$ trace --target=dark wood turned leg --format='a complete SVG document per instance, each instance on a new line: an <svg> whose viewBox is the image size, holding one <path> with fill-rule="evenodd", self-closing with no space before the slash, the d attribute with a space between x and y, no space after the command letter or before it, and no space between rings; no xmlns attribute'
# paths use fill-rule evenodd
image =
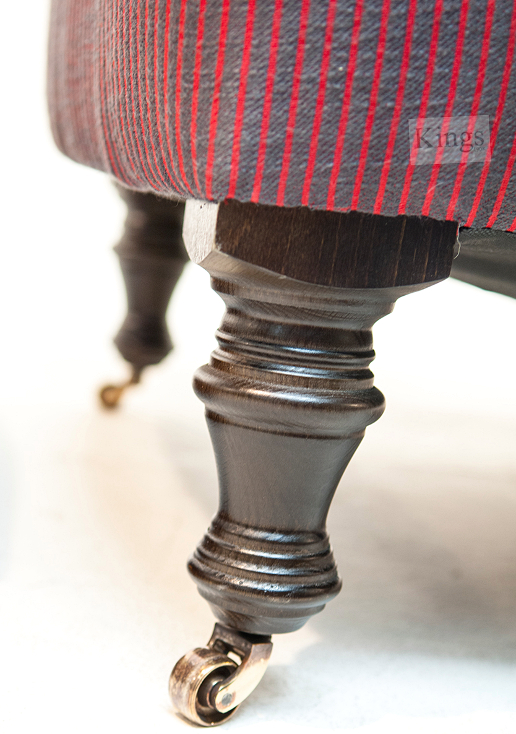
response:
<svg viewBox="0 0 516 734"><path fill-rule="evenodd" d="M296 292L279 275L269 275L265 293L259 270L249 265L245 270L250 283L238 286L233 279L214 278L214 288L225 301L228 309L217 335L219 345L209 364L199 370L195 379L196 393L205 404L207 420L217 458L220 486L220 510L189 564L189 570L219 620L225 624L251 633L266 634L295 631L337 594L341 586L325 527L327 512L340 479L363 436L366 426L378 419L384 410L384 396L374 387L369 365L373 358L371 325L392 308L395 293L389 292L372 295L343 290L325 294L315 285Z"/></svg>
<svg viewBox="0 0 516 734"><path fill-rule="evenodd" d="M177 662L170 679L170 694L178 712L202 726L222 722L246 698L262 676L272 647L268 635L296 630L338 593L341 586L326 530L326 519L333 494L368 425L379 418L385 406L382 394L375 388L369 366L374 356L371 330L374 323L392 310L395 300L449 276L458 224L404 216L393 218L355 213L342 214L244 204L233 201L218 204L191 202L186 205L183 234L191 258L211 272L213 287L227 305L210 363L198 370L194 384L197 395L205 403L207 420L217 460L220 489L220 508L187 567L219 621L207 648L196 648ZM238 667L228 653L237 653Z"/></svg>
<svg viewBox="0 0 516 734"><path fill-rule="evenodd" d="M114 341L124 359L132 366L132 377L124 385L104 387L100 397L106 407L113 407L117 405L123 391L128 385L137 383L145 367L159 363L171 350L173 345L166 325L166 312L173 291L188 258L181 236L185 201L160 198L151 193L141 193L116 186L128 208L123 237L115 249L119 258L127 295L128 313Z"/></svg>
<svg viewBox="0 0 516 734"><path fill-rule="evenodd" d="M384 397L374 386L369 364L374 357L371 329L374 323L392 310L395 300L449 276L457 227L455 223L408 217L389 218L355 213L342 214L234 203L212 204L188 202L183 235L191 257L211 273L214 290L224 299L227 310L217 336L219 346L195 377L195 390L204 404L217 460L220 486L220 506L214 521L189 563L189 571L220 622L247 633L264 635L295 630L339 592L340 583L325 527L327 513L337 484L369 425L380 417L384 408Z"/></svg>

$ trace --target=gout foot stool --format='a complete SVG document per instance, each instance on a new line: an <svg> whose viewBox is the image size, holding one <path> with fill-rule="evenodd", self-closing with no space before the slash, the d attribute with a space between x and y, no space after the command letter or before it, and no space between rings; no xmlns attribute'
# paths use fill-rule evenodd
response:
<svg viewBox="0 0 516 734"><path fill-rule="evenodd" d="M381 416L385 404L371 374L373 324L391 311L396 300L449 277L455 254L457 276L497 289L471 253L487 232L501 232L510 251L516 221L514 164L516 160L515 75L516 4L509 0L445 3L441 0L270 0L53 0L50 32L49 107L55 142L68 157L109 174L123 187L130 213L119 251L128 293L128 317L116 340L137 381L144 366L158 362L171 349L165 321L167 302L184 263L180 229L190 258L207 270L226 307L212 359L195 376L195 391L204 404L218 467L221 505L189 563L189 571L218 620L208 644L183 656L172 672L169 691L178 712L197 725L212 726L226 721L260 681L272 651L271 635L297 630L339 592L340 583L325 527L332 496L367 427ZM116 404L124 385L103 391L104 403ZM467 266L460 268L460 246L465 240ZM483 263L490 262L490 247L481 247Z"/></svg>

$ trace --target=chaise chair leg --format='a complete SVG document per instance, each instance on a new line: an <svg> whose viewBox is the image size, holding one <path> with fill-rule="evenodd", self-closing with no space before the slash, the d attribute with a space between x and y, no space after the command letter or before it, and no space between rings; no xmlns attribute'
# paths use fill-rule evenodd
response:
<svg viewBox="0 0 516 734"><path fill-rule="evenodd" d="M116 186L129 209L121 242L114 248L119 257L127 294L128 313L114 341L120 353L131 366L131 375L128 381L119 385L106 385L100 392L100 400L107 409L116 407L128 386L138 383L145 367L159 363L172 349L172 344L166 323L166 312L173 291L188 258L183 244L181 232L185 203L181 201L161 198L151 193L142 193Z"/></svg>
<svg viewBox="0 0 516 734"><path fill-rule="evenodd" d="M189 571L220 622L207 648L197 649L180 660L172 673L170 691L178 712L198 724L213 725L226 719L263 676L263 665L251 675L244 655L238 652L238 638L258 647L270 644L270 634L295 631L337 594L341 586L326 530L326 516L340 478L363 437L365 428L380 417L384 408L384 397L374 386L369 366L374 356L371 330L374 323L392 310L395 300L449 276L457 227L455 223L412 217L390 218L353 212L345 214L261 206L230 201L222 204L187 202L184 236L191 257L211 273L213 287L228 307L217 335L219 347L213 352L210 364L199 369L194 382L198 397L205 403L207 420L217 460L220 488L220 506L211 526L189 563ZM239 653L240 665L228 656L228 651ZM222 696L222 691L231 690L232 698Z"/></svg>

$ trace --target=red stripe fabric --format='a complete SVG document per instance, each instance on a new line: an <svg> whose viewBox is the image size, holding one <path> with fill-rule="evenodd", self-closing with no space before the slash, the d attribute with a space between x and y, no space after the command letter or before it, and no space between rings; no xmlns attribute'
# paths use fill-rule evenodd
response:
<svg viewBox="0 0 516 734"><path fill-rule="evenodd" d="M355 11L353 23L353 29L350 46L349 60L347 70L343 98L342 108L338 127L337 140L335 149L327 199L327 209L333 209L335 205L335 195L344 146L351 100L353 84L356 68L356 64L359 45L360 32L363 9L363 0L357 0L355 7Z"/></svg>
<svg viewBox="0 0 516 734"><path fill-rule="evenodd" d="M127 125L129 133L129 139L131 143L133 159L139 160L142 164L144 178L151 187L155 188L154 183L149 178L142 156L141 150L136 130L137 125L136 116L134 90L134 77L132 61L132 53L133 49L132 38L132 30L133 24L127 24L127 9L125 5L123 6L122 41L122 45L124 64L124 73L123 77L124 83L123 96L125 100L125 104L127 119Z"/></svg>
<svg viewBox="0 0 516 734"><path fill-rule="evenodd" d="M381 176L374 207L374 214L380 214L382 210L382 205L396 142L402 111L403 102L412 46L412 41L417 8L417 0L411 0L408 11L406 30L403 55L398 82L398 86L397 93L394 105L394 112L391 122L388 142L382 169Z"/></svg>
<svg viewBox="0 0 516 734"><path fill-rule="evenodd" d="M182 181L192 196L193 192L187 180L183 162L183 157L181 139L181 91L182 69L182 64L185 20L187 0L181 0L177 51L176 66L175 118L176 148L177 151L178 163Z"/></svg>
<svg viewBox="0 0 516 734"><path fill-rule="evenodd" d="M286 130L282 164L276 203L279 206L283 206L291 159L294 132L296 123L302 72L304 61L304 57L310 5L310 0L303 0L300 18L299 33L297 41L297 45L291 97L290 102L288 120Z"/></svg>
<svg viewBox="0 0 516 734"><path fill-rule="evenodd" d="M164 119L166 149L163 145L163 137L160 135L160 141L163 157L165 161L169 158L173 173L173 180L175 184L175 188L179 190L180 184L180 179L177 173L174 160L172 153L171 136L171 125L170 121L171 115L171 110L169 100L169 70L170 50L171 20L172 0L166 0L165 29L164 41L163 68L162 76L163 82L164 110L165 114Z"/></svg>
<svg viewBox="0 0 516 734"><path fill-rule="evenodd" d="M200 0L197 27L197 35L195 53L195 63L193 80L191 116L190 137L193 175L197 192L202 197L202 193L198 175L196 138L197 140L197 126L198 104L200 85L200 76L202 60L202 52L204 32L204 21L206 9L206 0ZM156 38L158 38L158 34L156 30Z"/></svg>
<svg viewBox="0 0 516 734"><path fill-rule="evenodd" d="M122 78L126 79L121 70L121 56L123 52L123 46L120 31L122 26L119 20L120 9L113 7L112 9L111 22L117 29L117 35L108 40L106 36L106 50L112 58L116 54L117 62L117 75L113 74L112 83L107 94L107 74L102 75L102 80L106 82L103 98L105 102L102 107L102 113L107 123L109 117L110 139L115 141L116 137L114 131L116 127L120 127L123 145L115 148L118 166L120 170L122 180L129 185L135 180L144 184L144 177L139 175L136 168L134 151L130 150L124 123L124 114L127 114L126 93L127 85L122 91ZM107 99L111 94L115 100L118 92L118 119L113 119L113 114L109 114L107 106ZM105 68L106 54L102 53L103 68ZM102 29L103 34L107 32L107 24ZM106 139L107 144L112 147L110 141ZM114 108L115 104L109 107Z"/></svg>
<svg viewBox="0 0 516 734"><path fill-rule="evenodd" d="M336 11L336 0L329 0L328 11L325 34L324 44L319 75L319 84L317 97L310 145L301 202L305 206L309 206L310 189L316 162L316 158L325 99L327 78L332 47L333 30Z"/></svg>
<svg viewBox="0 0 516 734"><path fill-rule="evenodd" d="M142 71L142 56L145 62L144 69L147 68L148 53L147 52L147 27L145 23L143 38L141 33L142 17L139 7L137 17L137 36L136 45L137 49L136 62L138 105L140 110L144 110L144 104L142 90L142 76L144 84L146 81L146 75ZM152 135L146 136L145 131L146 125L150 125L150 118L146 122L142 114L140 120L141 138L142 136L146 165L149 175L157 186L158 190L164 180L158 180L159 176L154 169L151 159L150 151L152 147ZM148 8L148 4L144 9L144 18L147 18Z"/></svg>
<svg viewBox="0 0 516 734"><path fill-rule="evenodd" d="M370 140L372 132L378 99L378 94L380 85L387 33L387 28L389 20L390 0L384 0L381 19L377 48L376 61L373 74L373 78L368 111L366 120L364 133L357 172L355 179L351 205L352 210L358 209L360 193L364 175Z"/></svg>
<svg viewBox="0 0 516 734"><path fill-rule="evenodd" d="M423 91L418 116L418 120L423 120L426 115L432 84L437 53L441 18L443 10L443 4L442 0L437 0L435 4L432 32L429 48L428 60ZM408 198L415 169L415 164L409 162L407 167L398 213L402 214L406 213ZM413 151L416 144L415 138L411 146Z"/></svg>
<svg viewBox="0 0 516 734"><path fill-rule="evenodd" d="M511 22L503 75L495 118L491 131L490 150L490 155L484 163L482 171L475 194L474 200L466 222L466 226L470 227L474 221L479 207L486 182L489 172L491 157L494 151L497 137L505 105L509 83L511 76L516 40L516 0L514 0Z"/></svg>
<svg viewBox="0 0 516 734"><path fill-rule="evenodd" d="M435 0L277 0L273 3L187 0L52 0L48 91L52 127L58 146L73 159L107 172L132 189L218 200L228 197L243 201L346 211L351 209L388 215L407 214L453 220L475 227L513 228L516 215L515 137L516 133L516 0L463 0L458 4ZM446 136L450 117L464 121L464 134L469 138L481 123L486 142L476 157L443 149L456 145L456 135ZM414 126L434 131L431 140L412 133ZM414 155L423 146L426 155Z"/></svg>
<svg viewBox="0 0 516 734"><path fill-rule="evenodd" d="M145 70L149 68L149 32L150 28L149 7L147 3L145 10L145 16L144 43L145 47L144 64ZM149 129L153 130L152 125L152 115L150 87L150 75L144 73L146 102L147 122ZM161 183L167 185L158 164L154 133L153 132L150 136L150 145L152 150L153 168Z"/></svg>
<svg viewBox="0 0 516 734"><path fill-rule="evenodd" d="M115 163L112 147L110 141L111 136L108 126L107 116L105 111L106 107L106 92L102 72L105 67L105 56L103 52L104 47L106 46L102 45L102 49L100 53L100 84L101 106L101 114L102 124L111 170L118 178L125 182L121 170L120 166ZM101 23L100 28L101 35L103 35L104 28Z"/></svg>
<svg viewBox="0 0 516 734"><path fill-rule="evenodd" d="M515 134L511 151L504 173L500 187L489 219L486 224L486 227L491 227L495 224L504 200L509 183L516 158L516 136Z"/></svg>
<svg viewBox="0 0 516 734"><path fill-rule="evenodd" d="M448 129L448 120L452 115L454 107L462 59L469 6L469 0L462 0L461 12L455 49L455 56L451 74L447 102L444 114L444 119L441 131L441 135L446 136ZM441 162L444 148L440 147L437 150L425 199L422 210L422 214L428 216L430 212L431 205L441 167Z"/></svg>
<svg viewBox="0 0 516 734"><path fill-rule="evenodd" d="M165 154L165 149L162 129L163 125L161 115L161 107L159 103L154 106L156 117L157 139L155 148L159 150L159 154L161 159L169 181L174 193L179 192L179 188L176 182L176 177L175 170L172 172L168 164L167 158ZM154 35L154 52L155 56L154 65L154 86L155 100L159 100L160 80L161 76L159 62L160 58L159 53L159 22L160 0L156 0L154 11L155 12ZM170 27L169 14L169 8L167 2L166 29L167 33ZM168 61L165 65L165 70L168 75ZM168 52L165 57L168 58Z"/></svg>
<svg viewBox="0 0 516 734"><path fill-rule="evenodd" d="M477 81L467 131L468 136L472 136L475 128L475 118L478 114L485 77L491 37L493 18L496 0L489 0L486 13L486 17L484 33L482 45L482 51L477 74ZM468 152L464 152L457 173L447 213L447 219L453 219L454 212L456 207L469 156Z"/></svg>
<svg viewBox="0 0 516 734"><path fill-rule="evenodd" d="M266 81L262 123L261 127L256 170L253 189L250 201L259 202L264 169L268 134L271 111L278 50L278 46L282 14L282 8L283 4L282 0L276 0L273 21L270 45L269 62Z"/></svg>
<svg viewBox="0 0 516 734"><path fill-rule="evenodd" d="M217 64L215 72L215 82L212 100L211 115L209 129L209 141L206 166L205 191L208 199L212 198L212 186L213 168L215 160L215 142L217 130L217 122L220 104L220 94L222 83L222 79L224 68L224 61L230 4L229 0L223 0L219 37L219 42L217 58Z"/></svg>
<svg viewBox="0 0 516 734"><path fill-rule="evenodd" d="M252 47L253 30L256 4L256 0L250 0L248 6L242 60L242 64L240 72L240 80L233 138L233 146L228 194L228 198L234 198L238 176L241 138L244 118L245 102Z"/></svg>

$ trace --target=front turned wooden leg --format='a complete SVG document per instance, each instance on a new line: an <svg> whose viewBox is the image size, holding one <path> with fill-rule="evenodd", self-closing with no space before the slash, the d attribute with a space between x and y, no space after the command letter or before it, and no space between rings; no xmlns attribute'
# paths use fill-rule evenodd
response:
<svg viewBox="0 0 516 734"><path fill-rule="evenodd" d="M369 366L374 356L371 330L374 323L392 310L395 300L449 276L457 228L456 223L402 216L393 218L355 213L342 214L228 202L218 204L188 202L183 233L190 256L210 272L214 290L223 298L227 309L217 336L219 346L195 377L195 391L206 406L206 415L218 465L220 496L219 511L189 563L189 571L221 624L245 634L268 635L296 630L338 593L341 586L326 530L326 518L334 492L367 427L382 415L385 399L375 387Z"/></svg>
<svg viewBox="0 0 516 734"><path fill-rule="evenodd" d="M116 186L128 209L123 236L115 250L119 258L126 289L128 308L127 316L114 340L119 352L131 366L131 375L128 381L119 385L108 385L101 390L100 397L105 407L112 408L117 405L125 389L130 385L138 383L145 367L159 363L171 350L173 345L166 325L166 313L173 291L188 258L181 235L185 201L161 198L151 193L143 193Z"/></svg>
<svg viewBox="0 0 516 734"><path fill-rule="evenodd" d="M366 426L377 420L384 410L384 397L374 386L369 364L373 358L371 324L391 310L395 296L392 291L370 295L351 291L320 292L320 287L309 285L300 290L277 274L268 274L266 286L261 271L252 266L241 266L249 282L240 285L232 278L215 277L213 287L225 301L228 309L217 335L219 347L212 355L211 362L199 370L194 381L196 393L206 406L206 416L216 456L220 483L220 510L189 564L189 570L219 620L234 628L263 635L296 630L338 593L341 585L325 528L328 509L343 472L362 439Z"/></svg>

